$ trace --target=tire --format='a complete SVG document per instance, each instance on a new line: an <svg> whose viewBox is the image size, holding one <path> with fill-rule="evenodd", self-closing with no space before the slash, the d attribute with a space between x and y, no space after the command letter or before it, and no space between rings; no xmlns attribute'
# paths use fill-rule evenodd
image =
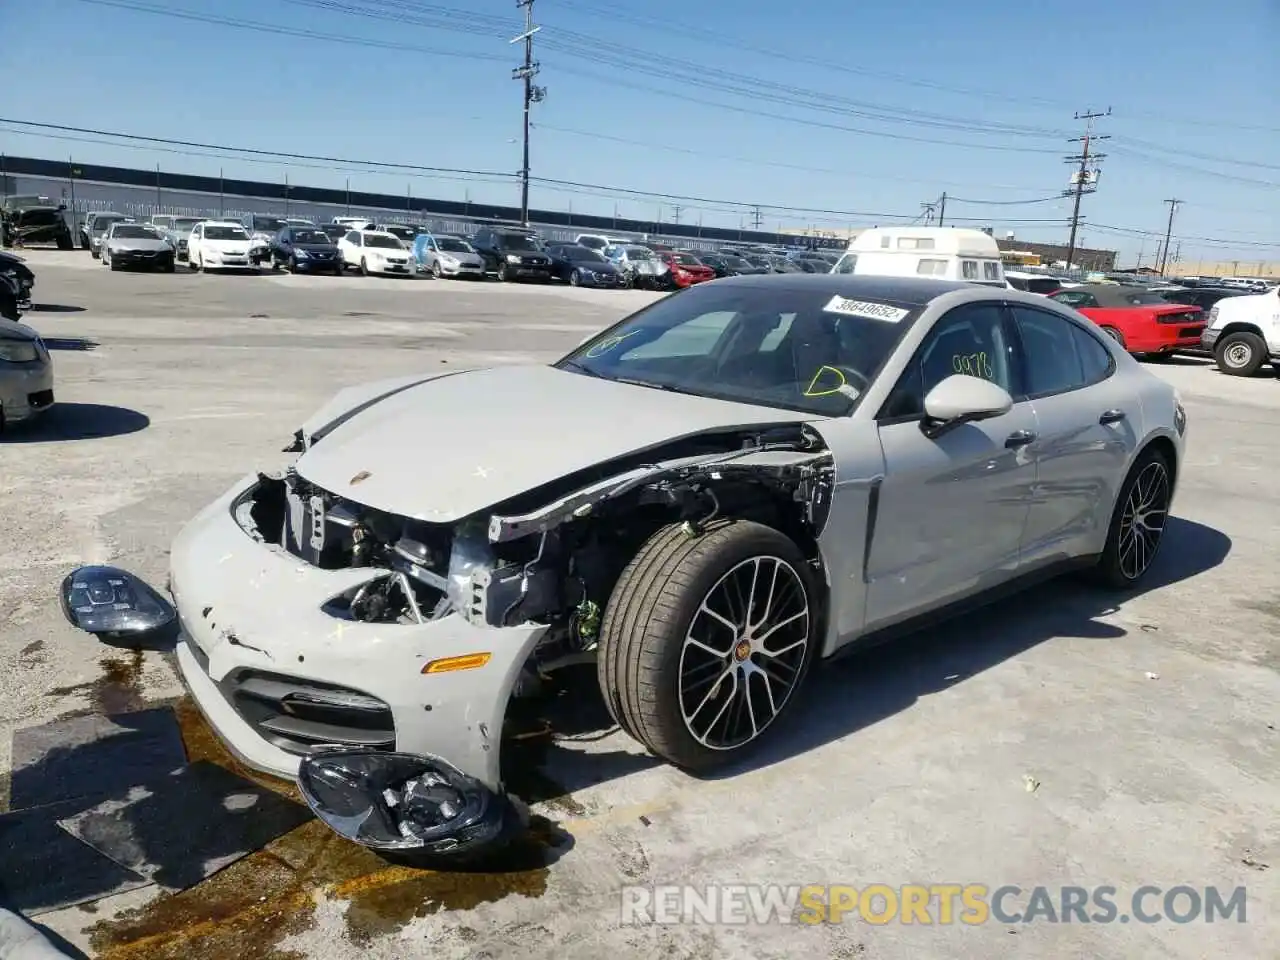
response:
<svg viewBox="0 0 1280 960"><path fill-rule="evenodd" d="M431 274L434 279L440 280L443 276L442 269L438 260L432 263Z"/></svg>
<svg viewBox="0 0 1280 960"><path fill-rule="evenodd" d="M92 249L90 249L91 257L96 260L100 258L99 252Z"/></svg>
<svg viewBox="0 0 1280 960"><path fill-rule="evenodd" d="M176 270L176 265L175 261L171 260L163 266L163 271L167 273L174 273Z"/></svg>
<svg viewBox="0 0 1280 960"><path fill-rule="evenodd" d="M1169 363L1175 355L1171 352L1165 352L1163 353L1147 353L1141 359L1151 363Z"/></svg>
<svg viewBox="0 0 1280 960"><path fill-rule="evenodd" d="M207 274L208 271L204 260L203 259L202 253L199 258L197 269L201 274Z"/></svg>
<svg viewBox="0 0 1280 960"><path fill-rule="evenodd" d="M279 268L279 264L273 254L269 260L269 265L272 272L278 272Z"/></svg>
<svg viewBox="0 0 1280 960"><path fill-rule="evenodd" d="M1160 451L1149 448L1139 455L1122 484L1112 515L1103 552L1094 571L1094 580L1111 589L1128 589L1136 586L1148 572L1162 542L1172 491L1172 466ZM1132 527L1131 510L1136 504L1140 522L1147 517L1158 517L1158 528L1144 521L1141 526L1154 533L1154 538L1144 536L1130 549L1129 531ZM1162 485L1151 486L1155 473L1163 476ZM1135 555L1131 550L1144 548L1146 553ZM1142 501L1146 501L1151 505L1142 509ZM1135 565L1134 560L1146 561ZM1136 496L1137 503L1130 503Z"/></svg>
<svg viewBox="0 0 1280 960"><path fill-rule="evenodd" d="M571 273L569 279L570 285L576 287L581 285L581 275L579 269L574 269Z"/></svg>
<svg viewBox="0 0 1280 960"><path fill-rule="evenodd" d="M367 277L369 276L366 259L362 257L360 262L359 269L362 276Z"/></svg>
<svg viewBox="0 0 1280 960"><path fill-rule="evenodd" d="M105 252L102 255L102 262L108 265L111 271L117 271L120 269L118 263Z"/></svg>
<svg viewBox="0 0 1280 960"><path fill-rule="evenodd" d="M497 276L497 280L500 282L511 282L512 279L507 270L507 264L503 263L498 265Z"/></svg>
<svg viewBox="0 0 1280 960"><path fill-rule="evenodd" d="M1109 326L1102 326L1101 331L1122 347L1127 349L1126 343L1122 333L1116 328Z"/></svg>
<svg viewBox="0 0 1280 960"><path fill-rule="evenodd" d="M0 317L13 322L20 322L21 316L17 306L17 300L5 289L0 289Z"/></svg>
<svg viewBox="0 0 1280 960"><path fill-rule="evenodd" d="M74 250L74 244L72 236L68 233L60 233L56 238L56 246L59 251Z"/></svg>
<svg viewBox="0 0 1280 960"><path fill-rule="evenodd" d="M296 257L290 256L287 266L288 272L291 274L296 274L298 269Z"/></svg>
<svg viewBox="0 0 1280 960"><path fill-rule="evenodd" d="M796 545L778 530L753 522L721 521L691 537L679 523L666 526L652 536L622 572L605 611L598 648L598 680L609 711L621 728L658 756L684 769L702 771L737 760L758 743L784 711L803 682L813 657L818 629L817 594L805 559ZM761 648L751 649L750 639L704 611L709 605L723 605L720 592L730 580L747 577L752 569L767 567L793 586L775 600L775 611L792 619L778 625L769 660L778 676L763 673L756 664L766 661ZM755 711L769 708L764 685L769 684L776 708L767 722L761 713L746 714L746 700L734 699L742 689L749 693ZM686 636L695 630L707 637L717 656L686 642ZM730 722L746 719L749 726L731 737ZM685 670L697 675L691 690L682 690ZM801 617L791 616L792 608L805 611ZM736 618L735 611L725 605L724 612Z"/></svg>
<svg viewBox="0 0 1280 960"><path fill-rule="evenodd" d="M1239 331L1228 334L1217 343L1215 349L1215 362L1221 372L1228 375L1246 377L1254 376L1267 360L1267 345L1260 336L1248 331Z"/></svg>

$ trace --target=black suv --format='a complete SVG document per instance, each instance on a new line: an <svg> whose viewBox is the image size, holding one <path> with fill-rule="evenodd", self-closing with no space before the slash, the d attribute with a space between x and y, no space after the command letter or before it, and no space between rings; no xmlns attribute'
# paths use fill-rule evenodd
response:
<svg viewBox="0 0 1280 960"><path fill-rule="evenodd" d="M551 278L552 264L550 256L545 252L542 242L536 234L526 230L481 228L471 240L472 245L484 260L486 273L494 273L500 281L511 281L526 278L533 278L547 283Z"/></svg>
<svg viewBox="0 0 1280 960"><path fill-rule="evenodd" d="M320 227L304 226L292 226L281 229L271 241L269 258L272 270L283 264L292 272L330 272L337 275L342 273L342 260L335 242Z"/></svg>

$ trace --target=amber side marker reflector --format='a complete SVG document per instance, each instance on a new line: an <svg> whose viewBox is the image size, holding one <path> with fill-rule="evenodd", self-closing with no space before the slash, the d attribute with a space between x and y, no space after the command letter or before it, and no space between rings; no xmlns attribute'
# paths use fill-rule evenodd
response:
<svg viewBox="0 0 1280 960"><path fill-rule="evenodd" d="M435 674L482 667L488 663L492 655L487 651L468 654L438 659L428 662L422 669L421 674Z"/></svg>

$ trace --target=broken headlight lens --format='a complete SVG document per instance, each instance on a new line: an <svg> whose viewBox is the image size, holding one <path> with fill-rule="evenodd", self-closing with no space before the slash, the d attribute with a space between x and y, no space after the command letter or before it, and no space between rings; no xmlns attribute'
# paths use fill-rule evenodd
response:
<svg viewBox="0 0 1280 960"><path fill-rule="evenodd" d="M64 579L60 593L62 610L68 621L78 628L94 634L111 635L138 635L160 630L170 625L177 616L171 604L141 579L121 569L107 566L87 566L76 569Z"/></svg>
<svg viewBox="0 0 1280 960"><path fill-rule="evenodd" d="M376 850L411 851L450 856L469 854L511 838L525 824L514 805L442 760L416 755L363 750L335 750L311 755L301 761L297 783L304 798L319 818L344 838Z"/></svg>

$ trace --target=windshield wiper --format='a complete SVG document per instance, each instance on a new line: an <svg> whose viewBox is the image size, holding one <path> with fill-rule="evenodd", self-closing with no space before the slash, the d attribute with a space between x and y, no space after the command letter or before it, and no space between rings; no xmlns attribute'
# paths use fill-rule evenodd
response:
<svg viewBox="0 0 1280 960"><path fill-rule="evenodd" d="M592 377L604 379L612 379L597 371L590 368L578 361L574 360L564 360L561 365L575 371Z"/></svg>

